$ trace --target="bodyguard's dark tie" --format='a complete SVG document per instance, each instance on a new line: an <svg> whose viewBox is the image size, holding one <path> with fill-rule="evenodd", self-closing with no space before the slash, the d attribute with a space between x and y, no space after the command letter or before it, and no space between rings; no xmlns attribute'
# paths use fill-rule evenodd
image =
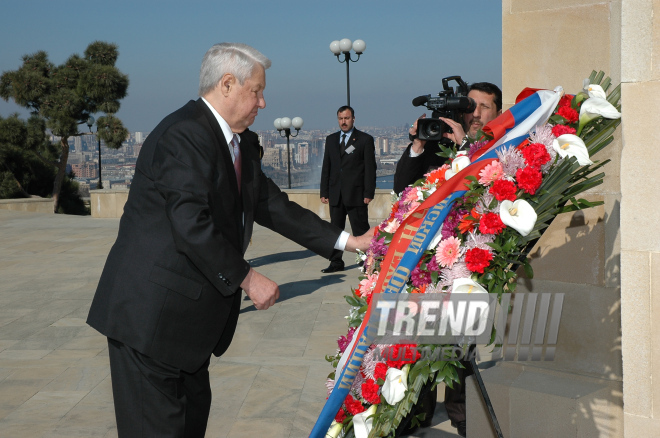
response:
<svg viewBox="0 0 660 438"><path fill-rule="evenodd" d="M342 154L345 153L346 147L346 133L343 133L342 135L342 139L340 143L340 149Z"/></svg>
<svg viewBox="0 0 660 438"><path fill-rule="evenodd" d="M239 194L241 191L241 162L242 162L239 145L238 136L234 133L231 143L233 149L234 159L233 165L235 170Z"/></svg>

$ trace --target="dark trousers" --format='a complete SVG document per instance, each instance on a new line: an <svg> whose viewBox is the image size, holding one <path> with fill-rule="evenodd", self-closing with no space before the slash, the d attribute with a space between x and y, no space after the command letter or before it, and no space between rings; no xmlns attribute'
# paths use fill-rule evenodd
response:
<svg viewBox="0 0 660 438"><path fill-rule="evenodd" d="M108 339L108 344L115 411L119 438L149 437L190 438L204 438L211 404L211 393L208 368L209 360L196 372L188 373L139 353L126 345L112 339Z"/></svg>
<svg viewBox="0 0 660 438"><path fill-rule="evenodd" d="M466 390L465 386L466 378L474 373L471 365L469 361L459 361L466 368L456 368L458 376L458 382L454 382L453 389L446 385L445 392L445 407L449 418L453 424L466 420Z"/></svg>
<svg viewBox="0 0 660 438"><path fill-rule="evenodd" d="M367 232L370 228L368 220L368 205L365 204L361 206L351 207L344 206L343 201L340 196L339 204L336 206L329 206L330 212L331 223L343 230L345 227L347 214L350 222L352 233L355 236L359 236ZM344 266L344 263L342 259L343 251L334 250L330 258L331 264L333 265Z"/></svg>

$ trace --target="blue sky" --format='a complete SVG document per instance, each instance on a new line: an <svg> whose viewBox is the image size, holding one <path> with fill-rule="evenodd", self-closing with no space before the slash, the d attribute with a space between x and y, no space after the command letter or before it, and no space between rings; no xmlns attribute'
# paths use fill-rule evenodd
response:
<svg viewBox="0 0 660 438"><path fill-rule="evenodd" d="M338 62L329 49L330 42L344 38L365 40L367 47L360 60L350 65L351 103L356 112L356 126L388 126L409 123L421 114L423 109L412 107L411 100L418 95L436 93L442 89L441 78L460 74L467 82L488 81L501 86L501 2L496 0L434 0L423 2L408 2L389 0L356 0L345 2L243 0L239 1L153 1L3 0L3 13L0 19L0 71L18 69L24 54L46 50L52 63L61 64L73 53L82 54L89 43L96 40L112 42L119 46L118 68L129 76L130 86L118 114L130 131L150 131L163 117L197 96L199 67L204 53L214 43L232 41L250 44L272 59L272 67L267 71L266 108L261 111L253 127L258 130L274 129L272 123L275 118L300 116L306 121L303 129L331 129L336 127L336 109L346 103L346 66ZM25 117L26 112L16 105L0 100L0 115L7 116L16 110Z"/></svg>

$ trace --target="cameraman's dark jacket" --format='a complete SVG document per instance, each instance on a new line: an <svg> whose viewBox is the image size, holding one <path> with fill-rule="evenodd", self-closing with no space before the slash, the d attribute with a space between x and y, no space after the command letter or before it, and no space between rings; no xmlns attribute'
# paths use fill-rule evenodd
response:
<svg viewBox="0 0 660 438"><path fill-rule="evenodd" d="M438 156L437 153L441 151L437 141L428 141L425 145L423 153L416 157L410 157L412 142L403 153L397 165L394 177L393 189L395 193L399 194L409 185L422 178L427 173L432 170L441 166L446 162L446 158Z"/></svg>

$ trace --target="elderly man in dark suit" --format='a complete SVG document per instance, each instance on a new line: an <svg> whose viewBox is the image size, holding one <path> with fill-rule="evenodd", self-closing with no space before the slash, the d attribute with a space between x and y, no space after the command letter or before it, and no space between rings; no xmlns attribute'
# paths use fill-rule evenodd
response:
<svg viewBox="0 0 660 438"><path fill-rule="evenodd" d="M204 437L211 401L208 367L211 354L220 355L228 348L235 330L240 308L241 290L245 291L257 309L268 309L280 296L277 284L252 269L244 258L255 221L326 257L336 248L368 247L369 236L358 239L345 233L289 200L261 171L255 134L244 133L264 106L265 71L271 62L254 48L241 44L224 43L213 46L205 55L200 72L200 99L190 102L164 119L145 141L136 165L135 176L120 224L117 240L110 252L88 316L88 323L107 337L118 432L120 437Z"/></svg>
<svg viewBox="0 0 660 438"><path fill-rule="evenodd" d="M372 136L354 128L354 109L348 106L341 106L337 112L340 131L329 135L326 139L320 186L321 203L329 204L331 223L344 230L347 214L354 235L362 235L369 230L368 213L368 204L373 200L376 186L376 166L374 140ZM344 270L343 251L335 250L330 258L330 265L321 272L330 273Z"/></svg>

